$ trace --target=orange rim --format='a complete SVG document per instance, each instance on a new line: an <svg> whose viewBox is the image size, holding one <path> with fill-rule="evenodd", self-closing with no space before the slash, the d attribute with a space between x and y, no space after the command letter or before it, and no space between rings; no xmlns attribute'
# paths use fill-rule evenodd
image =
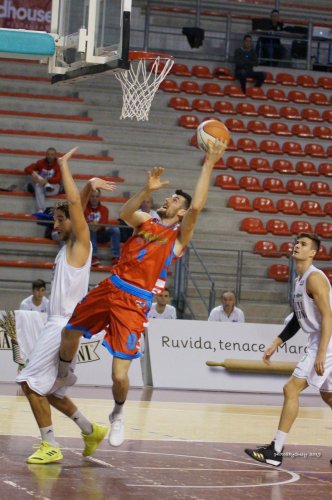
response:
<svg viewBox="0 0 332 500"><path fill-rule="evenodd" d="M138 60L142 60L152 61L156 59L158 57L165 60L173 59L173 56L168 54L156 52L138 51L130 51L128 55L128 59L131 61Z"/></svg>

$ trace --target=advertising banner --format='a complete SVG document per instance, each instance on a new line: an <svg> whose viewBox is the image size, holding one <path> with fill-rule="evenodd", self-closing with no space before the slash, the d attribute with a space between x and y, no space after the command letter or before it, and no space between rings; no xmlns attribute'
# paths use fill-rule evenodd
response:
<svg viewBox="0 0 332 500"><path fill-rule="evenodd" d="M51 0L0 0L0 28L33 30L38 31L50 31L51 15L51 7L52 3Z"/></svg>

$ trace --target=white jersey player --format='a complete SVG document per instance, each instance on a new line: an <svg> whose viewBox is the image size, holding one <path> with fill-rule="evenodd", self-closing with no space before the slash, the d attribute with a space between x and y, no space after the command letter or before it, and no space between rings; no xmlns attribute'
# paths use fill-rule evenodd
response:
<svg viewBox="0 0 332 500"><path fill-rule="evenodd" d="M320 240L316 235L309 233L300 233L297 238L292 257L295 262L297 276L294 293L294 314L282 332L265 352L263 358L265 362L269 363L271 357L278 347L293 336L301 327L309 337L306 353L296 367L291 378L284 387L284 402L277 432L274 440L270 445L252 449L245 449L246 453L257 461L276 466L282 465L282 450L288 434L297 416L299 405L299 394L310 385L318 389L323 400L332 408L332 295L330 283L324 273L311 264L320 246Z"/></svg>
<svg viewBox="0 0 332 500"><path fill-rule="evenodd" d="M72 401L65 396L66 388L77 381L72 369L68 377L57 384L57 375L59 360L59 348L61 340L61 331L77 304L87 292L88 288L92 251L89 228L84 217L84 207L92 189L100 188L110 190L116 189L114 184L95 178L90 180L80 195L69 169L68 160L76 150L75 147L59 160L67 201L58 203L54 211L54 227L60 239L66 243L59 252L55 260L52 279L48 321L35 347L32 351L25 367L17 377L16 381L21 384L24 392L28 399L40 430L42 441L37 451L27 459L27 463L35 463L44 464L61 460L62 454L58 444L55 440L51 416L50 404L69 417L80 427L85 444L83 456L91 455L105 436L109 428L89 422L79 411Z"/></svg>

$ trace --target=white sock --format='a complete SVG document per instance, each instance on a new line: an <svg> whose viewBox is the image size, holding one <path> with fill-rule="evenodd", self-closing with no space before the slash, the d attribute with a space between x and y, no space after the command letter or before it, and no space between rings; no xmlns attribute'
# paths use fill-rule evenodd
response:
<svg viewBox="0 0 332 500"><path fill-rule="evenodd" d="M124 402L119 404L115 402L115 404L112 412L109 416L109 419L110 421L116 417L122 415L123 411Z"/></svg>
<svg viewBox="0 0 332 500"><path fill-rule="evenodd" d="M288 433L278 430L277 431L274 441L275 444L274 444L276 452L279 453L281 452L287 437Z"/></svg>
<svg viewBox="0 0 332 500"><path fill-rule="evenodd" d="M78 409L70 418L76 423L84 434L87 435L91 434L93 430L92 428L92 424Z"/></svg>
<svg viewBox="0 0 332 500"><path fill-rule="evenodd" d="M42 441L45 441L55 447L58 447L58 444L55 439L53 428L52 424L51 426L45 427L40 429Z"/></svg>

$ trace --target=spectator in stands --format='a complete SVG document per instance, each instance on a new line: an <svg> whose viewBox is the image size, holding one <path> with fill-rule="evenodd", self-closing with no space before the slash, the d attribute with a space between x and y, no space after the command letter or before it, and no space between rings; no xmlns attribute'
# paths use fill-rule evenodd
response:
<svg viewBox="0 0 332 500"><path fill-rule="evenodd" d="M265 73L260 71L254 71L253 67L258 64L257 55L255 51L252 47L252 37L248 34L243 37L243 45L235 50L234 56L235 68L235 74L236 78L240 81L241 88L244 94L246 93L246 82L247 78L253 78L255 82L255 87L261 87L264 82L265 78Z"/></svg>
<svg viewBox="0 0 332 500"><path fill-rule="evenodd" d="M106 227L102 225L107 224L109 219L109 209L100 203L101 191L98 189L91 191L90 198L84 213L87 221L89 224L91 243L93 248L92 265L97 265L101 262L98 257L98 243L102 243L111 242L112 265L118 262L120 255L120 231L118 227L110 226Z"/></svg>
<svg viewBox="0 0 332 500"><path fill-rule="evenodd" d="M32 295L29 296L22 301L19 308L20 310L33 311L37 311L43 313L48 313L49 301L45 296L46 288L46 283L42 279L38 279L32 282Z"/></svg>
<svg viewBox="0 0 332 500"><path fill-rule="evenodd" d="M245 322L244 314L242 310L235 306L236 301L236 297L234 292L230 291L225 291L221 297L222 305L216 307L211 311L209 316L208 321L235 322Z"/></svg>
<svg viewBox="0 0 332 500"><path fill-rule="evenodd" d="M162 293L156 296L156 301L152 305L149 313L147 318L168 319L176 319L176 311L175 307L174 307L169 304L170 300L170 294L169 290L166 286Z"/></svg>
<svg viewBox="0 0 332 500"><path fill-rule="evenodd" d="M60 167L57 160L57 153L55 148L47 148L46 157L24 168L26 174L31 175L32 179L32 184L28 183L28 190L32 190L35 195L37 211L42 212L45 210L45 196L51 196L59 193L61 186L61 174Z"/></svg>
<svg viewBox="0 0 332 500"><path fill-rule="evenodd" d="M257 50L261 60L261 64L266 64L272 66L278 66L278 61L279 61L285 58L286 49L281 43L280 39L276 36L273 37L263 36L258 39L257 44ZM281 31L285 28L283 24L280 20L279 10L273 9L270 14L270 18L265 20L264 26L264 30L271 32L276 32Z"/></svg>
<svg viewBox="0 0 332 500"><path fill-rule="evenodd" d="M161 219L155 210L153 210L153 201L152 197L144 200L143 201L140 207L139 211L141 211L147 213L153 218L159 220Z"/></svg>

